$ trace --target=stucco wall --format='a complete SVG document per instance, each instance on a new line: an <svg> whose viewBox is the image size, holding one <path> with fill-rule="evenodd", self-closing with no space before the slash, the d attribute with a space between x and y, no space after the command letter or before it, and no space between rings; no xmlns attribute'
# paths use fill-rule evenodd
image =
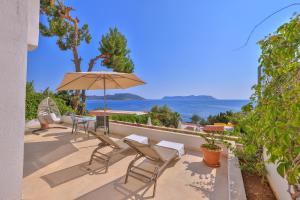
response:
<svg viewBox="0 0 300 200"><path fill-rule="evenodd" d="M0 67L1 71L0 76L0 89L1 93L0 98L0 199L18 200L21 199L21 187L23 167L24 128L25 104L26 65L27 61L27 40L28 26L27 19L29 2L26 0L0 0L0 23L1 27L0 36Z"/></svg>
<svg viewBox="0 0 300 200"><path fill-rule="evenodd" d="M265 165L267 172L267 178L272 189L274 193L278 200L291 200L291 198L288 192L287 193L288 186L287 181L280 176L277 172L277 166L274 164L270 163ZM268 158L265 152L264 151L264 157L266 161Z"/></svg>
<svg viewBox="0 0 300 200"><path fill-rule="evenodd" d="M40 4L40 0L26 0L27 2L28 15L27 16L28 25L27 34L27 39L28 49L29 51L33 50L38 46L39 32L39 20Z"/></svg>

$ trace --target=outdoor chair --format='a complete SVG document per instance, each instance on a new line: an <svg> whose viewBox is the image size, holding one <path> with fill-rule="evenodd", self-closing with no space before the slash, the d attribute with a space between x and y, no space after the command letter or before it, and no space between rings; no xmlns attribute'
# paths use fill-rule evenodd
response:
<svg viewBox="0 0 300 200"><path fill-rule="evenodd" d="M95 160L100 160L105 162L105 173L106 173L108 169L109 163L112 157L113 157L117 154L120 154L130 149L130 148L127 144L122 141L124 140L114 141L109 137L106 135L102 133L98 133L91 131L88 132L90 133L96 137L97 139L101 141L98 146L92 153L91 157L90 158L89 165L91 165L94 159ZM113 150L109 153L107 153L105 154L100 151L105 147L111 147L112 149Z"/></svg>
<svg viewBox="0 0 300 200"><path fill-rule="evenodd" d="M47 129L54 128L67 129L66 127L56 126L49 127L49 124L58 124L62 123L61 116L59 109L54 100L49 97L48 97L44 99L43 99L38 106L37 117L40 123L41 127L42 128L33 131L34 134L38 134L39 131L43 131Z"/></svg>
<svg viewBox="0 0 300 200"><path fill-rule="evenodd" d="M127 183L129 175L130 176L139 180L146 183L154 183L153 194L153 198L155 195L157 180L160 175L170 162L176 158L178 158L178 151L175 149L159 146L157 145L143 144L132 140L124 139L124 142L134 149L138 153L136 157L131 161L128 167L125 180L125 184ZM151 162L153 170L150 170L146 167L141 167L142 165L138 161L142 158L146 158L146 160ZM138 166L134 164L138 162Z"/></svg>

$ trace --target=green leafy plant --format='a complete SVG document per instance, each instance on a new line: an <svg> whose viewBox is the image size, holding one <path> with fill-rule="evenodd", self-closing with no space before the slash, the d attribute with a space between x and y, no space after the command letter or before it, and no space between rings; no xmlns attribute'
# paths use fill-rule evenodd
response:
<svg viewBox="0 0 300 200"><path fill-rule="evenodd" d="M151 110L149 114L152 120L152 124L156 125L160 125L168 127L172 127L174 128L178 127L178 124L181 119L181 117L179 113L175 112L172 111L169 107L165 105L166 106L154 106Z"/></svg>
<svg viewBox="0 0 300 200"><path fill-rule="evenodd" d="M268 157L267 162L275 163L278 172L287 182L289 186L288 191L293 199L300 197L300 102L300 16L296 15L288 22L279 27L275 33L268 36L259 42L261 49L261 55L259 59L259 83L253 87L254 93L251 99L253 101L248 106L244 107L244 111L248 111L239 124L241 135L241 143L245 144L243 152L243 155L251 156L246 160L254 159L255 169L263 168L261 164L263 160L263 150L264 148Z"/></svg>
<svg viewBox="0 0 300 200"><path fill-rule="evenodd" d="M197 124L198 124L201 118L199 115L195 114L194 115L193 114L191 118L190 118L192 123Z"/></svg>
<svg viewBox="0 0 300 200"><path fill-rule="evenodd" d="M227 111L225 112L220 112L219 114L215 115L210 115L207 119L208 124L221 123L226 123L231 122L231 119L234 114L232 111Z"/></svg>
<svg viewBox="0 0 300 200"><path fill-rule="evenodd" d="M111 115L110 119L118 121L122 121L134 123L143 124L147 124L148 118L149 116L151 119L152 124L156 126L177 127L179 122L181 119L180 114L176 112L173 112L169 107L165 106L160 107L158 106L154 106L148 114L144 115Z"/></svg>
<svg viewBox="0 0 300 200"><path fill-rule="evenodd" d="M218 151L221 150L221 147L216 144L216 138L214 134L216 134L216 132L210 132L212 133L208 133L208 135L199 134L199 136L203 138L206 142L205 144L202 144L202 148L203 147L210 150L214 151Z"/></svg>
<svg viewBox="0 0 300 200"><path fill-rule="evenodd" d="M227 133L231 135L239 136L238 143L242 145L242 148L236 148L232 149L240 161L240 165L242 170L246 171L252 174L256 174L262 178L262 182L264 182L266 175L265 163L263 157L263 150L262 139L260 133L260 128L256 126L256 122L260 120L258 115L254 114L253 109L252 103L249 103L242 108L242 111L236 114L236 117L238 117L238 122L235 126L233 132Z"/></svg>
<svg viewBox="0 0 300 200"><path fill-rule="evenodd" d="M147 123L148 115L111 115L110 118L111 120L122 121L128 122L141 124L145 124Z"/></svg>

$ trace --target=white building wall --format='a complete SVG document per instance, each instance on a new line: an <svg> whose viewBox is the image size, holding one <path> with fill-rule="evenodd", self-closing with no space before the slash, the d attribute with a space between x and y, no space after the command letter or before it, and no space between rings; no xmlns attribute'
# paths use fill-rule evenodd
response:
<svg viewBox="0 0 300 200"><path fill-rule="evenodd" d="M39 16L40 8L39 10L40 4L40 0L25 0L27 1L28 11L27 19L28 21L27 38L28 50L30 51L34 49L38 46L39 32Z"/></svg>
<svg viewBox="0 0 300 200"><path fill-rule="evenodd" d="M24 127L25 119L25 96L26 74L27 53L28 45L28 26L28 7L39 9L39 2L31 0L0 0L0 7L0 70L1 68L0 77L0 199L18 200L21 199L21 186L23 170Z"/></svg>
<svg viewBox="0 0 300 200"><path fill-rule="evenodd" d="M291 196L290 195L287 191L288 189L288 185L287 181L278 174L276 165L272 163L267 163L269 164L265 164L265 165L267 172L267 178L272 189L274 193L274 194L278 200L291 200ZM267 160L268 158L264 149L264 159Z"/></svg>

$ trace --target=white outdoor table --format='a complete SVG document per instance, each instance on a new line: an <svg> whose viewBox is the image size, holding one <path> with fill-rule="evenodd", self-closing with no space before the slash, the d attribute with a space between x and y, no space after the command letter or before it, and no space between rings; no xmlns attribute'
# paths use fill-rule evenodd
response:
<svg viewBox="0 0 300 200"><path fill-rule="evenodd" d="M161 141L157 144L155 145L160 146L170 148L177 150L179 158L180 157L182 157L185 153L184 148L184 144L178 143L167 141L163 141L165 140Z"/></svg>
<svg viewBox="0 0 300 200"><path fill-rule="evenodd" d="M148 144L148 138L147 137L134 134L132 134L124 138L131 140L144 144Z"/></svg>

